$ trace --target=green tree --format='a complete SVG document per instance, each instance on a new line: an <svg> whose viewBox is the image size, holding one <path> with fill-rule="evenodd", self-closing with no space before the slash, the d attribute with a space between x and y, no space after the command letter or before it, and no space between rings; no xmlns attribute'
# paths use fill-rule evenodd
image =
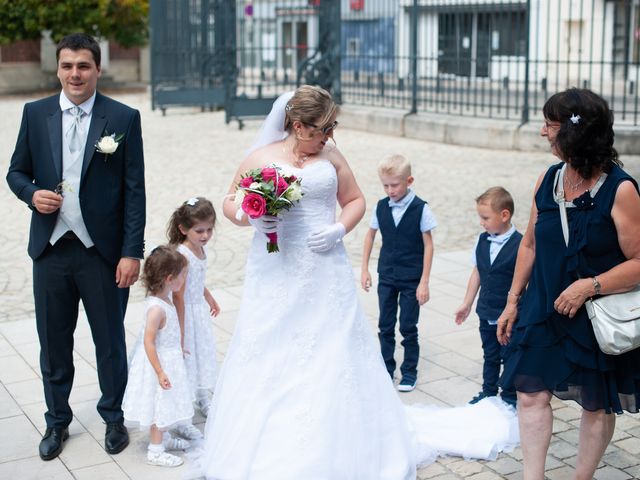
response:
<svg viewBox="0 0 640 480"><path fill-rule="evenodd" d="M145 45L148 34L148 20L149 0L0 0L0 44L5 44L20 40L39 39L43 30L50 30L54 43L69 33L82 32L98 37L114 40L125 47Z"/></svg>

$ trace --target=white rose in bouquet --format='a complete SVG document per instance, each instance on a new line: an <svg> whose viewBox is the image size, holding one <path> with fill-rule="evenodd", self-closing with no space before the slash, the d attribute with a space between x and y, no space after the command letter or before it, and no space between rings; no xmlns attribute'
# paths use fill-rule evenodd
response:
<svg viewBox="0 0 640 480"><path fill-rule="evenodd" d="M303 196L301 187L299 183L295 182L296 183L292 183L285 193L285 196L290 202L299 201L302 197Z"/></svg>

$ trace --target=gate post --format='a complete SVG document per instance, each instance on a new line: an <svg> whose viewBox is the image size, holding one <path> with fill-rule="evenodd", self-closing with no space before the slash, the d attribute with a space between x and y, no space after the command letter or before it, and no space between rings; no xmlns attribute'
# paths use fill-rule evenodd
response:
<svg viewBox="0 0 640 480"><path fill-rule="evenodd" d="M166 2L157 0L152 0L149 5L150 31L150 53L151 59L150 63L151 75L151 96L152 110L155 110L157 105L156 98L156 88L160 81L160 75L159 71L161 60L159 59L160 53L160 35L159 33L163 25L163 19L166 18Z"/></svg>
<svg viewBox="0 0 640 480"><path fill-rule="evenodd" d="M530 30L531 4L530 0L527 0L526 5L525 30L525 36L526 40L525 43L526 47L525 58L525 68L524 91L523 96L524 94L522 113L521 125L529 122L529 84L530 80L529 76L530 58Z"/></svg>
<svg viewBox="0 0 640 480"><path fill-rule="evenodd" d="M412 79L411 108L409 114L417 114L417 101L418 79L417 74L418 42L418 0L413 0L411 19L410 42L410 55L411 63L410 68Z"/></svg>
<svg viewBox="0 0 640 480"><path fill-rule="evenodd" d="M319 24L320 42L319 49L323 50L322 55L326 55L328 59L329 69L329 78L326 79L327 85L336 103L342 103L341 80L341 30L342 26L341 21L341 0L326 0L321 2Z"/></svg>
<svg viewBox="0 0 640 480"><path fill-rule="evenodd" d="M213 10L214 18L214 40L215 50L214 71L220 72L223 82L225 94L225 123L230 123L232 111L232 104L237 92L237 79L238 75L237 58L236 15L236 0L214 0Z"/></svg>
<svg viewBox="0 0 640 480"><path fill-rule="evenodd" d="M332 93L333 98L336 103L342 103L341 79L341 0L321 0L318 7L319 33L318 49L313 55L302 62L298 69L297 78L297 83L315 84Z"/></svg>

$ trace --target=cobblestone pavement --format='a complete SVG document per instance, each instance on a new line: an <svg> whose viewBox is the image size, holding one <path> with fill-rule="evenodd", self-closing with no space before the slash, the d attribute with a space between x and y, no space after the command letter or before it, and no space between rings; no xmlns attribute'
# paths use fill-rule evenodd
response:
<svg viewBox="0 0 640 480"><path fill-rule="evenodd" d="M386 154L403 153L413 162L416 193L428 200L440 223L434 235L436 254L431 283L431 300L423 309L420 327L421 357L419 386L414 392L402 395L403 401L452 405L463 404L480 389L482 355L475 316L459 327L453 323L453 312L462 299L468 275L470 250L480 229L475 212L474 197L492 185L503 185L513 194L516 204L515 225L525 230L535 180L554 159L549 154L479 149L437 144L350 130L341 126L336 133L337 144L349 162L368 200L367 218L344 239L358 277L363 238L373 206L382 193L376 174L376 162ZM3 185L0 196L5 227L0 233L0 358L3 365L0 371L0 478L119 479L182 478L183 470L160 469L144 465L145 436L138 432L132 433L132 445L118 456L108 456L101 447L105 431L94 405L99 395L91 337L85 320L79 320L76 335L76 376L71 401L75 417L63 454L52 462L42 462L37 455L37 445L44 428L44 406L40 377L31 285L31 263L26 253L30 211ZM260 122L250 121L242 131L233 123L225 126L223 113L182 108L169 109L166 116L151 111L149 95L142 93L116 94L118 99L141 110L146 154L148 201L147 248L163 242L166 222L174 208L189 197L201 194L211 199L218 209L245 148L251 143ZM252 230L237 228L222 218L209 249L208 282L224 311L216 321L220 361L224 355L239 307L245 252ZM418 471L418 479L522 479L521 450L517 449L489 463L446 458ZM595 477L600 479L640 478L640 417L626 414L619 417L614 438ZM548 479L570 479L576 460L579 414L576 404L554 400L554 433L547 463ZM24 102L36 97L0 97L0 170L5 173L14 146ZM143 292L139 286L133 287L126 325L130 347L140 327ZM374 333L377 308L375 294L360 294ZM639 178L640 157L624 157L628 172Z"/></svg>

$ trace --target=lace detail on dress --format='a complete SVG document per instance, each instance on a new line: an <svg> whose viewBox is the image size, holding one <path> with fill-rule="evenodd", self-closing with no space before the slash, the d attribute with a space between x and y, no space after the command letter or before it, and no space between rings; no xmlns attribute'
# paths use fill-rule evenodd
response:
<svg viewBox="0 0 640 480"><path fill-rule="evenodd" d="M184 328L184 343L185 349L188 353L185 357L185 362L190 381L194 394L199 390L214 389L217 378L216 343L213 327L213 322L209 306L204 297L204 291L206 284L206 274L207 262L206 258L198 258L186 245L179 245L176 249L188 259L188 271L185 283L184 294L185 309Z"/></svg>
<svg viewBox="0 0 640 480"><path fill-rule="evenodd" d="M294 422L297 426L297 431L296 438L298 442L304 449L308 449L310 447L311 439L311 434L315 425L316 418L310 405L308 403L293 414Z"/></svg>
<svg viewBox="0 0 640 480"><path fill-rule="evenodd" d="M313 355L313 349L316 342L316 335L308 332L299 332L292 335L294 354L297 359L298 366L303 367Z"/></svg>
<svg viewBox="0 0 640 480"><path fill-rule="evenodd" d="M155 306L162 308L166 318L164 327L158 330L155 343L160 364L170 380L173 388L165 390L160 387L156 374L146 354L143 341L145 329L144 323L130 358L128 382L123 400L124 417L127 421L139 424L142 428L154 424L161 428L167 428L181 422L190 420L193 414L191 391L180 344L180 330L175 307L158 298L151 296L147 297L144 316L146 321L148 310Z"/></svg>
<svg viewBox="0 0 640 480"><path fill-rule="evenodd" d="M247 329L246 331L241 333L241 336L239 340L239 344L237 348L238 352L239 359L243 362L247 362L255 357L260 354L260 349L258 343L258 335L256 329Z"/></svg>

